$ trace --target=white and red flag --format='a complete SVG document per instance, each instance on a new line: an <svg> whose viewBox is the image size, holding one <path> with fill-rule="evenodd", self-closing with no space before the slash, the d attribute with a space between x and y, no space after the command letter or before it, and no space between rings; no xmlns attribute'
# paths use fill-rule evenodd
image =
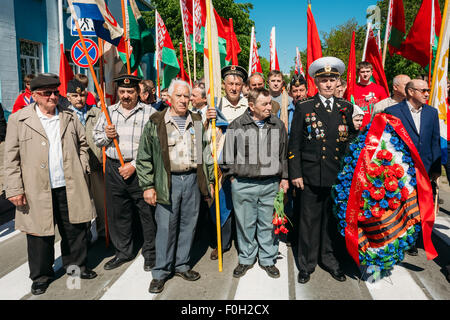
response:
<svg viewBox="0 0 450 320"><path fill-rule="evenodd" d="M275 27L273 27L271 32L270 41L270 70L280 70L277 54L276 47L276 42Z"/></svg>
<svg viewBox="0 0 450 320"><path fill-rule="evenodd" d="M184 39L186 44L187 50L192 50L192 46L190 36L193 32L193 28L192 17L188 9L186 2L186 0L180 0L180 7L182 19L183 27Z"/></svg>
<svg viewBox="0 0 450 320"><path fill-rule="evenodd" d="M200 0L192 0L193 4L193 27L194 39L195 43L201 44L202 42L202 10L200 2Z"/></svg>
<svg viewBox="0 0 450 320"><path fill-rule="evenodd" d="M304 71L301 59L301 55L299 50L297 46L296 48L296 62L295 73L297 74L301 74L304 78L305 76Z"/></svg>
<svg viewBox="0 0 450 320"><path fill-rule="evenodd" d="M262 69L258 53L258 50L255 35L255 31L254 27L252 27L251 40L250 54L249 65L249 75L250 75L256 72L261 73L262 73Z"/></svg>

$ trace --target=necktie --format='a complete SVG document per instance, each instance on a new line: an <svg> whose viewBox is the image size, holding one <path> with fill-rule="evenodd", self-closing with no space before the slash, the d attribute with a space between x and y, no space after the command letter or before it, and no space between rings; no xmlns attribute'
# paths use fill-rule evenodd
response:
<svg viewBox="0 0 450 320"><path fill-rule="evenodd" d="M327 112L331 112L332 111L331 108L331 102L328 98L325 102L326 102L326 108Z"/></svg>

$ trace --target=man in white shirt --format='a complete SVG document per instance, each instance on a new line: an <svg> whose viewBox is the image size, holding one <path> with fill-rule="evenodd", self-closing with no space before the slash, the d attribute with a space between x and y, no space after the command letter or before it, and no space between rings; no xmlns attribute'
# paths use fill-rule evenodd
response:
<svg viewBox="0 0 450 320"><path fill-rule="evenodd" d="M392 96L385 99L379 102L374 105L374 109L372 115L372 119L377 113L381 113L387 108L397 104L404 100L406 97L405 87L407 83L411 81L410 77L406 75L401 74L394 77L393 81Z"/></svg>

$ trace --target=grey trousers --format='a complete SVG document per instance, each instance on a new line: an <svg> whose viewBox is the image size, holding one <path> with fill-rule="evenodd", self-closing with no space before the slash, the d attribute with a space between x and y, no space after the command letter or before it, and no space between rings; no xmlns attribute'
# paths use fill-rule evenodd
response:
<svg viewBox="0 0 450 320"><path fill-rule="evenodd" d="M231 184L233 204L235 213L237 237L239 249L239 264L250 265L255 263L257 257L261 266L270 266L275 264L277 259L279 238L274 236L272 221L273 219L274 201L279 188L279 178L271 178L263 180L244 178L236 178Z"/></svg>
<svg viewBox="0 0 450 320"><path fill-rule="evenodd" d="M178 272L184 272L192 269L189 265L190 253L194 238L199 212L201 196L198 186L196 172L184 175L172 174L171 179L171 205L165 205L157 204L155 214L157 227L156 238L156 264L152 271L152 278L159 280L166 279L173 271Z"/></svg>

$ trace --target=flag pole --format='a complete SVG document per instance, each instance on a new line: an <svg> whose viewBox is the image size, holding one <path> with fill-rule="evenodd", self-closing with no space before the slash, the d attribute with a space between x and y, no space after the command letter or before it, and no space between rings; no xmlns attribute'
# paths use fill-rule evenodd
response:
<svg viewBox="0 0 450 320"><path fill-rule="evenodd" d="M249 61L249 65L248 74L251 75L252 73L252 68L253 52L253 48L254 36L254 26L252 26L251 37L250 48Z"/></svg>
<svg viewBox="0 0 450 320"><path fill-rule="evenodd" d="M183 53L182 42L179 42L180 56L180 66L181 76L182 80L186 81L185 76L184 62L183 57Z"/></svg>
<svg viewBox="0 0 450 320"><path fill-rule="evenodd" d="M215 185L215 196L214 196L216 208L216 218L217 238L218 258L218 262L219 272L222 272L222 258L221 233L220 210L219 192L218 185L218 167L217 156L216 133L216 123L215 119L212 119L212 128L211 132L212 136L213 152L214 167ZM211 100L209 109L215 109L215 102L213 71L213 64L212 57L213 59L212 48L211 23L211 0L206 0L207 18L207 25L208 47L209 45L208 51L210 87L210 98Z"/></svg>
<svg viewBox="0 0 450 320"><path fill-rule="evenodd" d="M382 62L383 68L385 67L385 63L387 52L387 45L389 40L390 30L389 26L391 25L391 20L393 0L389 0L389 5L387 21L386 26L384 43L383 54L383 58Z"/></svg>
<svg viewBox="0 0 450 320"><path fill-rule="evenodd" d="M194 77L193 81L195 82L197 80L196 75L196 43L195 18L195 0L192 0L193 8L192 6L193 20L193 53L194 73Z"/></svg>
<svg viewBox="0 0 450 320"><path fill-rule="evenodd" d="M155 42L156 40L155 49L156 47L155 54L155 61L157 73L157 89L158 97L161 98L160 78L160 72L159 53L159 28L157 16L158 14L157 10L155 10Z"/></svg>
<svg viewBox="0 0 450 320"><path fill-rule="evenodd" d="M432 70L433 50L433 46L435 35L435 14L436 16L435 9L435 0L431 1L432 11L430 33L430 53L428 79L428 84L430 88L432 81L431 76L432 78Z"/></svg>
<svg viewBox="0 0 450 320"><path fill-rule="evenodd" d="M111 125L111 120L107 110L103 92L102 88L99 85L97 77L94 70L92 61L88 53L84 38L81 32L78 21L78 17L76 15L74 8L70 5L72 15L74 20L79 37L81 41L84 53L88 62L89 68L98 94L100 98L102 111L104 114L108 125ZM119 159L121 166L124 166L124 160L121 152L119 146L118 142L115 137L113 140Z"/></svg>
<svg viewBox="0 0 450 320"><path fill-rule="evenodd" d="M130 75L131 73L130 67L129 52L129 43L127 26L127 22L125 10L125 0L121 0L122 14L123 25L124 35L125 48L126 56L127 70L127 74Z"/></svg>
<svg viewBox="0 0 450 320"><path fill-rule="evenodd" d="M371 23L369 22L368 21L367 28L365 42L363 51L362 60L363 61L365 61L366 55L367 46L368 42L369 34L371 27Z"/></svg>
<svg viewBox="0 0 450 320"><path fill-rule="evenodd" d="M180 9L182 18L183 26L183 30L185 46L187 63L189 79L189 82L191 85L192 86L191 76L190 67L189 57L188 50L187 42L186 33L184 22L185 17L184 16L183 9L185 6L183 8L182 3L181 0L180 1ZM182 51L180 47L180 52ZM181 45L181 42L180 43ZM181 57L181 54L180 55Z"/></svg>
<svg viewBox="0 0 450 320"><path fill-rule="evenodd" d="M440 58L440 54L445 30L444 29L446 21L445 19L442 19L440 31L438 47L435 66L434 65L432 84L430 88L431 89L430 96L432 98L434 93L434 89L437 79L439 65L438 67L438 58ZM449 3L448 4L449 0L446 0L444 6L444 11L442 17L446 17ZM431 63L429 68L431 69ZM431 105L431 100L430 103Z"/></svg>

